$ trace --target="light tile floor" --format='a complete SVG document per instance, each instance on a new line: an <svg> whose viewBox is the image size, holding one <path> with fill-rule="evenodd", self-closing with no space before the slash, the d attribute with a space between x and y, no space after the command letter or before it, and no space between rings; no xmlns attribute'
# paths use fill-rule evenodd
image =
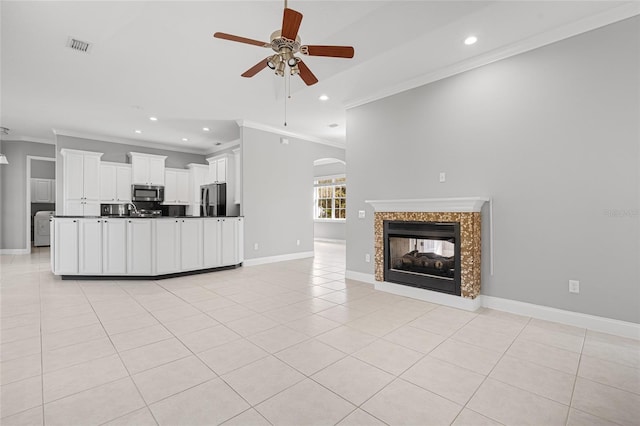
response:
<svg viewBox="0 0 640 426"><path fill-rule="evenodd" d="M471 313L376 291L369 285L344 279L345 246L318 242L313 258L157 281L62 281L49 272L48 249L36 249L32 255L1 257L1 425L8 425L298 425L526 425L640 425L640 342L492 310Z"/></svg>

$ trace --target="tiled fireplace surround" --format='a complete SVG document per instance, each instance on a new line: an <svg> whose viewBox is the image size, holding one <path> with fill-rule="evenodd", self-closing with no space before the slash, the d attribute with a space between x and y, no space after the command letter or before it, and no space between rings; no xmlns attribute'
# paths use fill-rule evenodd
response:
<svg viewBox="0 0 640 426"><path fill-rule="evenodd" d="M452 198L409 200L372 200L366 202L373 206L375 210L374 222L375 266L375 281L384 281L384 247L383 224L384 220L401 221L440 222L458 222L460 226L461 272L461 296L470 299L474 299L480 294L481 284L481 221L480 210L487 198Z"/></svg>

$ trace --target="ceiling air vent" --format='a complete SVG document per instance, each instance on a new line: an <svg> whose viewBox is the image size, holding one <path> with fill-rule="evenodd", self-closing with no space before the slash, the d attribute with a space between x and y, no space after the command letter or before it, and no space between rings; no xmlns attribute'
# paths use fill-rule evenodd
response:
<svg viewBox="0 0 640 426"><path fill-rule="evenodd" d="M91 44L88 42L82 41L72 37L69 37L66 46L74 50L85 53L89 53L90 47L91 49Z"/></svg>

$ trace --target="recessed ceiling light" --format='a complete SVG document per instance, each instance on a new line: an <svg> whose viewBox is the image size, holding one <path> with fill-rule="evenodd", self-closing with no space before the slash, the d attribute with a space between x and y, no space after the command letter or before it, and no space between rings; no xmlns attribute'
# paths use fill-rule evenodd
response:
<svg viewBox="0 0 640 426"><path fill-rule="evenodd" d="M137 134L141 134L143 132L140 130L135 130L136 135Z"/></svg>
<svg viewBox="0 0 640 426"><path fill-rule="evenodd" d="M183 143L184 142L187 142L189 140L186 138L182 138Z"/></svg>
<svg viewBox="0 0 640 426"><path fill-rule="evenodd" d="M333 128L340 126L339 125L338 123L337 123L332 123L327 126Z"/></svg>
<svg viewBox="0 0 640 426"><path fill-rule="evenodd" d="M467 45L472 45L476 43L478 39L474 36L470 36L466 38L464 42L466 46Z"/></svg>
<svg viewBox="0 0 640 426"><path fill-rule="evenodd" d="M149 120L152 121L156 121L159 119L156 117L149 117Z"/></svg>
<svg viewBox="0 0 640 426"><path fill-rule="evenodd" d="M319 96L319 100L324 101L326 101L330 98L325 94L321 94L323 95Z"/></svg>
<svg viewBox="0 0 640 426"><path fill-rule="evenodd" d="M209 129L211 128L205 127L204 126L202 130L207 132L211 130Z"/></svg>

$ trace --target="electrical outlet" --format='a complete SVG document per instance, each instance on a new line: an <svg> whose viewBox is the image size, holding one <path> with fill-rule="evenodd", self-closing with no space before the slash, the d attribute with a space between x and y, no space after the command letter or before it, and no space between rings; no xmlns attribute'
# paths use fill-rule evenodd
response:
<svg viewBox="0 0 640 426"><path fill-rule="evenodd" d="M370 256L370 254L368 253L366 254L365 255L365 262L369 263L371 261Z"/></svg>
<svg viewBox="0 0 640 426"><path fill-rule="evenodd" d="M259 248L259 247L258 243L254 243L254 250L258 250Z"/></svg>
<svg viewBox="0 0 640 426"><path fill-rule="evenodd" d="M299 246L300 246L300 240L298 240L300 239L296 240L296 245Z"/></svg>
<svg viewBox="0 0 640 426"><path fill-rule="evenodd" d="M439 177L439 182L443 183L444 182L446 181L446 173L444 172L440 172Z"/></svg>
<svg viewBox="0 0 640 426"><path fill-rule="evenodd" d="M579 281L577 280L569 280L569 292L572 293L579 293Z"/></svg>

